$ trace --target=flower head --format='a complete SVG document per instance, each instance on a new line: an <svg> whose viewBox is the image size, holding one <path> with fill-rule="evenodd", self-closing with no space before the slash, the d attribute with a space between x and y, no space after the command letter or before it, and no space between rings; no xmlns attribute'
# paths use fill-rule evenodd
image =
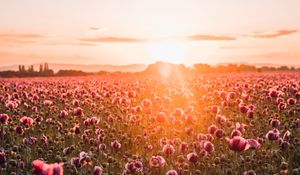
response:
<svg viewBox="0 0 300 175"><path fill-rule="evenodd" d="M6 114L0 114L0 123L1 123L6 125L8 122L9 116Z"/></svg>
<svg viewBox="0 0 300 175"><path fill-rule="evenodd" d="M231 139L227 139L228 142L228 146L230 150L236 151L240 152L238 151L244 151L250 148L250 145L247 140L240 136L235 136Z"/></svg>
<svg viewBox="0 0 300 175"><path fill-rule="evenodd" d="M37 175L63 175L63 167L64 163L58 163L48 164L41 160L34 160L32 163L32 164L34 168L34 173Z"/></svg>
<svg viewBox="0 0 300 175"><path fill-rule="evenodd" d="M189 153L187 156L188 161L193 162L191 163L196 163L197 162L199 157L196 152L191 152L193 153Z"/></svg>
<svg viewBox="0 0 300 175"><path fill-rule="evenodd" d="M164 158L161 156L152 156L149 161L150 168L151 167L160 168L164 166L166 162Z"/></svg>

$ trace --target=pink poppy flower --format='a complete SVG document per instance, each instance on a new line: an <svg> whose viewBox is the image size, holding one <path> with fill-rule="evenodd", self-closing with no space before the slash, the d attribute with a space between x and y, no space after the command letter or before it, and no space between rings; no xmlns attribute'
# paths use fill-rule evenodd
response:
<svg viewBox="0 0 300 175"><path fill-rule="evenodd" d="M79 107L78 107L74 109L73 114L76 116L83 116L83 109Z"/></svg>
<svg viewBox="0 0 300 175"><path fill-rule="evenodd" d="M211 109L213 113L218 114L220 113L220 108L218 106L214 105L214 107L213 105Z"/></svg>
<svg viewBox="0 0 300 175"><path fill-rule="evenodd" d="M250 147L251 148L255 149L259 149L261 146L261 144L255 139L248 139L247 142L249 143Z"/></svg>
<svg viewBox="0 0 300 175"><path fill-rule="evenodd" d="M198 157L197 153L193 152L191 154L190 152L187 156L188 161L193 162L191 163L196 163L198 161L199 155Z"/></svg>
<svg viewBox="0 0 300 175"><path fill-rule="evenodd" d="M97 166L95 166L93 170L92 175L102 175L103 173L103 169L101 167Z"/></svg>
<svg viewBox="0 0 300 175"><path fill-rule="evenodd" d="M119 141L115 140L111 142L111 147L116 150L122 149L121 148L121 143Z"/></svg>
<svg viewBox="0 0 300 175"><path fill-rule="evenodd" d="M208 128L208 133L212 134L213 136L215 132L217 129L218 129L216 125L212 124L214 125L210 125Z"/></svg>
<svg viewBox="0 0 300 175"><path fill-rule="evenodd" d="M68 116L68 112L64 110L63 110L61 111L60 112L59 117L64 118Z"/></svg>
<svg viewBox="0 0 300 175"><path fill-rule="evenodd" d="M266 134L266 138L272 141L274 140L278 140L279 138L280 133L278 129L274 129L267 132L269 133Z"/></svg>
<svg viewBox="0 0 300 175"><path fill-rule="evenodd" d="M276 128L277 127L280 125L280 121L277 119L273 119L272 117L269 121L269 123L271 126Z"/></svg>
<svg viewBox="0 0 300 175"><path fill-rule="evenodd" d="M247 171L246 171L241 174L243 175L256 175L255 171L251 170Z"/></svg>
<svg viewBox="0 0 300 175"><path fill-rule="evenodd" d="M64 163L57 163L49 164L42 162L44 161L38 160L34 160L32 163L32 164L34 168L34 173L37 175L63 175L63 167Z"/></svg>
<svg viewBox="0 0 300 175"><path fill-rule="evenodd" d="M163 146L163 151L166 155L170 155L174 154L175 150L175 149L171 144L167 144Z"/></svg>
<svg viewBox="0 0 300 175"><path fill-rule="evenodd" d="M244 114L246 114L247 113L249 109L244 103L240 103L239 106L240 112Z"/></svg>
<svg viewBox="0 0 300 175"><path fill-rule="evenodd" d="M289 140L291 135L291 133L288 129L283 135L282 139L283 137L283 140Z"/></svg>
<svg viewBox="0 0 300 175"><path fill-rule="evenodd" d="M253 110L248 110L247 113L247 118L252 119L254 118L254 114Z"/></svg>
<svg viewBox="0 0 300 175"><path fill-rule="evenodd" d="M226 119L227 120L225 116L218 114L217 114L215 118L218 123L223 124L225 121L226 123Z"/></svg>
<svg viewBox="0 0 300 175"><path fill-rule="evenodd" d="M224 130L220 129L217 129L215 132L215 136L218 138L220 138L224 136Z"/></svg>
<svg viewBox="0 0 300 175"><path fill-rule="evenodd" d="M17 134L22 135L24 132L23 128L20 126L16 126L15 129L14 129Z"/></svg>
<svg viewBox="0 0 300 175"><path fill-rule="evenodd" d="M24 116L24 117L21 118L20 121L23 125L28 124L26 125L31 126L33 123L33 119L29 117Z"/></svg>
<svg viewBox="0 0 300 175"><path fill-rule="evenodd" d="M7 125L9 117L7 114L0 114L0 123L5 124L3 125Z"/></svg>
<svg viewBox="0 0 300 175"><path fill-rule="evenodd" d="M183 117L184 113L184 112L181 108L177 108L173 111L172 115L173 113L173 116L177 117L175 118L179 118Z"/></svg>
<svg viewBox="0 0 300 175"><path fill-rule="evenodd" d="M171 170L167 171L166 175L178 175L177 171L175 170Z"/></svg>
<svg viewBox="0 0 300 175"><path fill-rule="evenodd" d="M187 151L188 149L188 144L185 142L181 142L179 146L180 151L183 153Z"/></svg>
<svg viewBox="0 0 300 175"><path fill-rule="evenodd" d="M250 146L247 140L242 137L238 136L236 136L231 139L227 139L228 143L228 146L230 150L236 151L241 152L239 151L244 151L250 148Z"/></svg>
<svg viewBox="0 0 300 175"><path fill-rule="evenodd" d="M214 149L214 144L213 144L209 141L205 141L203 145L203 146L206 152L207 151L209 153L210 153L214 152L215 148Z"/></svg>
<svg viewBox="0 0 300 175"><path fill-rule="evenodd" d="M145 108L150 108L152 104L152 102L148 99L144 99L142 102L142 106Z"/></svg>
<svg viewBox="0 0 300 175"><path fill-rule="evenodd" d="M293 98L289 98L287 101L287 102L289 105L293 105L296 104L297 100Z"/></svg>
<svg viewBox="0 0 300 175"><path fill-rule="evenodd" d="M231 138L235 137L236 136L240 136L243 134L240 132L241 131L236 129L232 131L231 134Z"/></svg>
<svg viewBox="0 0 300 175"><path fill-rule="evenodd" d="M160 122L165 122L166 120L166 116L165 112L159 112L156 118L157 121Z"/></svg>
<svg viewBox="0 0 300 175"><path fill-rule="evenodd" d="M152 156L149 161L150 168L151 167L160 168L164 166L166 162L164 158L161 156Z"/></svg>
<svg viewBox="0 0 300 175"><path fill-rule="evenodd" d="M137 160L133 160L133 161L128 162L125 164L125 168L126 172L131 173L133 174L138 173L143 171L143 165L141 161Z"/></svg>
<svg viewBox="0 0 300 175"><path fill-rule="evenodd" d="M0 151L0 165L4 165L6 162L6 154L4 152Z"/></svg>

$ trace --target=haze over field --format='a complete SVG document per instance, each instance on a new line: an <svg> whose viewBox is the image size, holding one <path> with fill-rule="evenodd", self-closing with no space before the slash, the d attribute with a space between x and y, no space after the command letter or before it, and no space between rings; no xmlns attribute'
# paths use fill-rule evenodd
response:
<svg viewBox="0 0 300 175"><path fill-rule="evenodd" d="M114 65L147 64L162 61L191 65L195 63L207 63L212 64L236 62L281 64L288 65L300 65L300 36L299 32L300 22L300 0L267 0L261 1L257 0L247 1L231 0L225 1L211 0L213 1L191 0L182 1L166 0L162 1L156 0L133 0L123 1L113 0L109 1L99 0L86 1L82 0L57 0L47 1L29 0L23 1L12 0L0 2L0 66L23 64L32 64L46 62L61 64L107 64Z"/></svg>

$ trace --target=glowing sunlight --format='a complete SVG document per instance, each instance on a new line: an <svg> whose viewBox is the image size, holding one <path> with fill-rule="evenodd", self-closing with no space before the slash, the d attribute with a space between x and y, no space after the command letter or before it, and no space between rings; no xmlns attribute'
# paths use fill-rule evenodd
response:
<svg viewBox="0 0 300 175"><path fill-rule="evenodd" d="M186 43L172 40L165 40L160 42L150 43L151 44L147 45L147 49L150 53L150 59L153 61L162 61L179 64L180 63L182 63L186 56L187 52L187 47Z"/></svg>

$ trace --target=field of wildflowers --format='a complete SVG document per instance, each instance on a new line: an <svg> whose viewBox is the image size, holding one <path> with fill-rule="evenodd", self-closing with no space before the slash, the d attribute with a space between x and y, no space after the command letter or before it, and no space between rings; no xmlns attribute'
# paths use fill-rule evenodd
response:
<svg viewBox="0 0 300 175"><path fill-rule="evenodd" d="M300 174L300 73L241 73L239 74L205 75L176 79L162 80L132 76L125 77L117 76L85 77L0 79L0 175L6 175L14 174L61 175L90 174L94 175L109 174L190 175L237 174L241 175Z"/></svg>

